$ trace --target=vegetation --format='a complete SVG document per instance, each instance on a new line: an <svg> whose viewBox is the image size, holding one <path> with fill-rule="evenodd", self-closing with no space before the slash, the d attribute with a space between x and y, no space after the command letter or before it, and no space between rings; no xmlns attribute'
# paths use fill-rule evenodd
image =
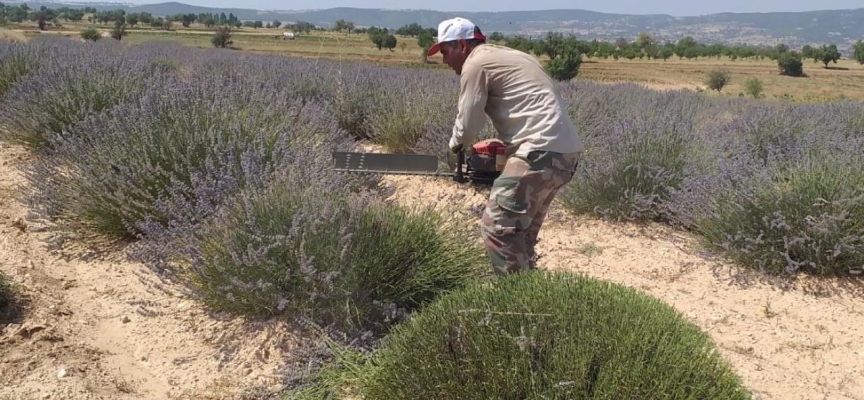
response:
<svg viewBox="0 0 864 400"><path fill-rule="evenodd" d="M816 62L820 62L824 64L825 68L827 68L829 63L837 63L841 56L840 52L838 50L836 45L832 44L830 45L823 45L819 48L815 48L809 45L805 45L802 49L801 57L805 59L812 59Z"/></svg>
<svg viewBox="0 0 864 400"><path fill-rule="evenodd" d="M44 49L41 47L30 45L24 42L11 42L0 42L0 98L4 95L21 80L36 70L39 66L40 55L43 54Z"/></svg>
<svg viewBox="0 0 864 400"><path fill-rule="evenodd" d="M777 60L779 69L781 75L796 77L804 76L802 59L799 53L792 52L782 54Z"/></svg>
<svg viewBox="0 0 864 400"><path fill-rule="evenodd" d="M85 29L81 31L81 35L80 35L82 39L90 41L97 41L101 39L101 35L99 33L95 28L91 27Z"/></svg>
<svg viewBox="0 0 864 400"><path fill-rule="evenodd" d="M126 30L127 24L122 20L119 19L115 21L114 27L111 31L111 37L116 40L122 40L122 37L126 35Z"/></svg>
<svg viewBox="0 0 864 400"><path fill-rule="evenodd" d="M731 81L731 77L729 72L723 69L716 69L709 72L707 81L706 83L709 89L716 90L719 94L725 86Z"/></svg>
<svg viewBox="0 0 864 400"><path fill-rule="evenodd" d="M11 314L12 312L12 307L14 306L15 298L14 288L6 275L0 270L0 323L4 323Z"/></svg>
<svg viewBox="0 0 864 400"><path fill-rule="evenodd" d="M466 399L511 398L590 399L621 398L746 399L751 396L743 387L739 378L719 355L708 337L669 306L629 288L582 277L537 272L510 276L490 285L476 285L444 296L393 330L386 343L368 360L346 358L353 366L327 376L331 383L348 383L329 388L330 395L346 389L356 397L368 400L387 399L461 398ZM323 385L309 387L307 398L328 398Z"/></svg>
<svg viewBox="0 0 864 400"><path fill-rule="evenodd" d="M392 325L400 322L417 308L432 301L440 294L462 287L483 273L483 251L472 241L474 231L459 226L460 221L447 221L435 210L409 210L372 200L351 201L333 190L296 190L297 185L279 184L259 194L242 195L244 201L194 234L202 244L195 256L189 255L195 275L195 286L206 296L205 301L215 309L257 316L298 315L356 338L366 335L372 338L381 338Z"/></svg>
<svg viewBox="0 0 864 400"><path fill-rule="evenodd" d="M222 26L217 28L212 38L212 42L214 47L221 48L225 48L231 45L233 42L231 39L231 32L229 27Z"/></svg>
<svg viewBox="0 0 864 400"><path fill-rule="evenodd" d="M754 177L744 188L719 196L715 213L701 217L695 224L707 243L726 250L732 259L750 267L776 274L809 269L823 275L835 275L859 272L864 264L864 244L861 237L864 232L864 176L861 172L864 165L860 158L845 154L834 156L827 151L819 156L806 156L800 162L778 161L788 166L777 170L775 177Z"/></svg>
<svg viewBox="0 0 864 400"><path fill-rule="evenodd" d="M860 40L858 40L855 44L853 48L853 58L860 64L864 64L864 43Z"/></svg>
<svg viewBox="0 0 864 400"><path fill-rule="evenodd" d="M27 43L0 43L0 140L27 145L39 158L26 172L33 215L69 238L124 240L134 258L186 286L211 308L258 317L297 318L348 335L343 354L363 369L349 377L337 365L323 370L376 398L412 398L458 390L489 399L502 391L549 397L591 390L594 396L651 397L658 385L679 396L745 398L738 380L713 354L705 337L669 309L629 291L591 280L529 275L490 284L477 281L488 268L472 230L434 211L399 208L379 197L379 177L335 173L329 165L332 151L357 149L356 139L365 139L394 151L446 155L459 82L456 76L429 68L383 68L366 64L243 53L224 49L212 39L237 21L233 16L210 15L214 36L200 35L206 51L157 41L131 45L129 38L91 42L44 35ZM635 84L608 85L571 80L586 67L582 57L692 59L721 49L686 40L662 45L647 34L617 43L584 42L551 33L544 40L500 39L545 59L587 147L575 179L561 193L568 210L616 220L663 222L701 234L706 248L772 274L800 272L843 276L864 266L862 171L864 105L844 100L819 105L763 100L762 80L741 80L754 100L728 96L731 73L718 75L716 96L687 91L654 91ZM802 55L779 45L769 50L783 75L803 76ZM145 23L147 16L101 13L96 18L130 26ZM431 45L430 31L407 25L398 35L416 35L417 50ZM149 20L160 27L200 20L198 15ZM380 352L367 358L358 347L387 337ZM415 385L394 385L388 376L416 373ZM494 309L514 314L457 312ZM371 49L368 29L359 40ZM494 130L488 125L478 136L487 138ZM348 20L340 29L358 32Z"/></svg>
<svg viewBox="0 0 864 400"><path fill-rule="evenodd" d="M392 51L396 46L398 42L397 38L389 32L389 29L372 27L367 30L370 40L377 48L379 50L386 48Z"/></svg>
<svg viewBox="0 0 864 400"><path fill-rule="evenodd" d="M755 99L763 97L763 85L762 81L755 77L751 77L745 81L744 86L745 93L751 96Z"/></svg>

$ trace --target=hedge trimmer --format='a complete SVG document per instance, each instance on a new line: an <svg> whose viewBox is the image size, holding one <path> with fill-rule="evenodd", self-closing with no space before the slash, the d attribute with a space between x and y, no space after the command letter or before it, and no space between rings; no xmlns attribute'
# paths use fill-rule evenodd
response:
<svg viewBox="0 0 864 400"><path fill-rule="evenodd" d="M442 172L439 168L439 158L433 155L350 152L333 152L334 170L345 172L432 176L450 177L455 181L461 183L469 182L484 185L491 185L500 174L506 160L504 143L496 139L487 139L473 145L466 161L464 149L460 149L456 154L455 166L448 152L447 164L450 172Z"/></svg>

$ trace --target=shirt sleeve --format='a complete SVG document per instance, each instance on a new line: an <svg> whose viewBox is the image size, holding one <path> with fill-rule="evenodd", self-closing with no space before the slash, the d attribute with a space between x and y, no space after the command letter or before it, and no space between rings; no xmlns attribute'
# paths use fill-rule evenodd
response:
<svg viewBox="0 0 864 400"><path fill-rule="evenodd" d="M449 145L451 149L456 145L474 141L475 137L485 124L485 109L488 96L487 77L485 71L476 65L466 63L462 72L460 82L460 94L458 102L458 110Z"/></svg>

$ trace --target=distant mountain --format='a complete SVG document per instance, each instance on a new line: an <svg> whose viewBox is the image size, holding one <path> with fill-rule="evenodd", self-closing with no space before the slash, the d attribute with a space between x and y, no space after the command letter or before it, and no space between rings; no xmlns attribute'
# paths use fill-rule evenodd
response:
<svg viewBox="0 0 864 400"><path fill-rule="evenodd" d="M353 22L358 26L373 26L396 28L412 23L417 23L425 27L436 27L441 20L459 15L471 19L486 33L500 31L506 35L513 34L540 36L551 30L571 33L582 39L614 40L621 37L633 40L640 32L647 32L661 41L675 41L688 35L701 42L714 43L772 45L782 42L796 48L804 45L833 43L846 50L857 40L864 40L864 8L849 10L829 10L804 12L726 13L687 17L676 17L664 14L648 15L613 14L574 9L497 12L445 12L426 10L396 10L353 8L344 7L320 10L286 11L201 7L175 2L146 5L135 5L116 3L80 3L26 2L32 9L43 5L54 8L63 6L74 7L90 6L100 10L124 9L128 12L148 12L154 15L165 15L183 13L231 13L243 20L252 20L292 22L303 21L327 28L340 19Z"/></svg>

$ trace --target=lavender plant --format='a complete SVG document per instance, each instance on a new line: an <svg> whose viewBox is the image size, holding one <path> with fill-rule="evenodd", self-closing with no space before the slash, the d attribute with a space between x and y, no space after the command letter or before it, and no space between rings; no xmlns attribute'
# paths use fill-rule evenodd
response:
<svg viewBox="0 0 864 400"><path fill-rule="evenodd" d="M177 239L243 189L264 186L281 169L315 171L325 179L359 188L370 182L345 183L345 177L329 175L329 150L354 148L343 135L384 144L388 151L434 154L444 160L456 110L459 77L437 71L387 68L340 62L232 52L219 49L197 50L166 42L129 46L112 43L78 43L44 40L38 49L50 48L52 55L14 81L2 103L0 125L8 128L5 137L37 146L62 147L63 156L43 159L30 176L39 189L32 197L45 217L97 232L146 237L159 243L164 236ZM712 220L728 199L749 194L759 186L789 181L784 176L795 169L783 160L854 155L864 127L862 104L850 102L815 105L772 103L739 99L720 100L687 91L657 92L632 84L611 85L564 81L558 85L587 148L579 173L561 195L572 211L628 220L660 220L695 230ZM300 148L313 165L297 168ZM40 51L32 44L17 45L15 52ZM489 123L477 138L493 137L495 131ZM52 93L35 103L33 93ZM102 206L85 206L84 198ZM760 254L765 265L770 250ZM173 236L162 230L173 225Z"/></svg>
<svg viewBox="0 0 864 400"><path fill-rule="evenodd" d="M614 110L612 118L604 115L578 115L581 120L593 119L598 122L581 125L599 127L600 131L589 130L584 136L586 151L579 171L570 185L562 191L561 198L566 206L578 213L592 213L613 219L638 220L668 220L669 216L664 212L672 191L680 187L685 175L685 169L700 153L693 144L694 118L696 111L691 103L683 101L673 93L653 93L645 96L633 96L633 103ZM649 103L667 104L662 108L650 107ZM632 87L622 93L632 93Z"/></svg>
<svg viewBox="0 0 864 400"><path fill-rule="evenodd" d="M35 44L27 43L12 43L4 41L0 41L0 99L13 86L19 81L35 71L39 66L40 55L44 54L43 48Z"/></svg>
<svg viewBox="0 0 864 400"><path fill-rule="evenodd" d="M776 172L770 180L754 178L734 192L722 195L716 200L717 206L713 213L697 220L695 224L707 244L742 264L772 273L804 271L822 275L842 275L861 270L864 266L864 177L861 171L864 164L859 158L848 157L809 158Z"/></svg>
<svg viewBox="0 0 864 400"><path fill-rule="evenodd" d="M300 315L320 326L339 331L353 338L360 338L365 334L376 340L414 310L446 292L462 287L477 276L483 264L483 253L472 240L473 232L434 211L404 209L368 196L353 196L328 184L302 188L281 182L261 191L246 191L236 205L212 220L194 234L197 244L181 257L193 272L194 285L207 303L215 309L255 316Z"/></svg>
<svg viewBox="0 0 864 400"><path fill-rule="evenodd" d="M166 227L192 227L244 186L265 186L275 171L293 168L308 179L326 179L337 185L350 185L351 178L339 178L325 168L330 151L351 149L343 133L330 122L326 105L311 103L305 105L270 88L267 83L250 79L237 72L214 81L211 75L194 77L181 84L166 88L158 87L144 92L141 96L90 118L68 130L69 135L56 139L59 156L42 159L28 176L35 190L31 197L37 214L67 231L132 238L142 235L158 237Z"/></svg>
<svg viewBox="0 0 864 400"><path fill-rule="evenodd" d="M387 111L374 114L369 119L372 132L372 139L386 147L388 151L404 153L414 152L419 141L431 131L438 129L452 129L453 123L456 113L456 103L458 99L458 81L449 76L445 77L438 73L426 73L422 71L408 70L389 79L397 90L392 96L392 104ZM445 148L427 149L434 153Z"/></svg>
<svg viewBox="0 0 864 400"><path fill-rule="evenodd" d="M38 71L19 81L8 90L0 105L0 121L7 129L5 139L28 146L33 149L53 149L54 137L65 135L68 129L90 116L137 96L147 87L167 85L163 75L149 73L139 66L142 60L128 57L127 50L106 42L87 43L87 47L72 45L62 51L55 46L49 59Z"/></svg>
<svg viewBox="0 0 864 400"><path fill-rule="evenodd" d="M430 397L472 399L508 398L628 398L747 399L751 397L732 368L713 348L710 338L666 304L627 288L581 277L539 272L511 276L488 285L473 284L466 289L447 294L392 331L387 341L357 373L350 389L363 399L424 399Z"/></svg>
<svg viewBox="0 0 864 400"><path fill-rule="evenodd" d="M864 209L860 193L864 188L864 176L860 154L864 153L864 134L854 128L839 110L854 110L856 106L847 105L801 106L791 110L785 105L767 112L760 107L753 107L726 128L731 142L737 141L737 158L726 157L731 167L693 187L693 191L700 190L714 193L692 217L693 225L709 246L746 265L772 273L804 271L822 275L838 275L860 270L864 264L864 253L860 243L864 231L858 221ZM781 119L777 117L778 113L785 113Z"/></svg>

